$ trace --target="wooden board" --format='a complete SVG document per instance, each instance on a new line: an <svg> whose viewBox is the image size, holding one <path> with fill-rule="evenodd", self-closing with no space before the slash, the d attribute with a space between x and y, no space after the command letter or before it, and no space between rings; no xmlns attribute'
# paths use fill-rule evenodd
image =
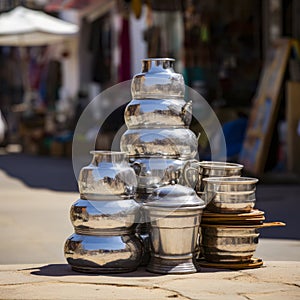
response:
<svg viewBox="0 0 300 300"><path fill-rule="evenodd" d="M300 82L287 82L286 94L287 104L286 110L287 130L287 166L289 171L294 172L300 174L300 161L299 157L300 153Z"/></svg>
<svg viewBox="0 0 300 300"><path fill-rule="evenodd" d="M267 56L258 87L257 92L253 100L253 106L250 115L246 135L241 153L240 152L239 162L243 164L246 170L247 170L254 174L261 174L264 170L268 154L274 128L278 112L281 88L282 88L284 76L290 54L292 43L292 39L278 39L269 50Z"/></svg>

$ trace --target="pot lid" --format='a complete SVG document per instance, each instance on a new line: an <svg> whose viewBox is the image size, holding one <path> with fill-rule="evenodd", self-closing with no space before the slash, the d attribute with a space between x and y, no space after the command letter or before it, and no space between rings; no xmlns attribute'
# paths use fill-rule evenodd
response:
<svg viewBox="0 0 300 300"><path fill-rule="evenodd" d="M163 186L155 189L149 197L145 206L155 207L178 208L205 208L205 202L201 198L197 196L196 192L191 188L177 184L168 184L170 185Z"/></svg>

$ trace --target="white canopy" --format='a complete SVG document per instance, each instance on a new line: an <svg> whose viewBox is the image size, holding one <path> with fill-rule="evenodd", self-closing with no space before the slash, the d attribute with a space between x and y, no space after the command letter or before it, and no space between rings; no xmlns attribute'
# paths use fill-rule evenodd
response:
<svg viewBox="0 0 300 300"><path fill-rule="evenodd" d="M32 46L45 45L61 41L66 38L71 37L78 32L78 26L51 16L43 12L31 10L20 6L9 12L0 15L0 45L11 46Z"/></svg>

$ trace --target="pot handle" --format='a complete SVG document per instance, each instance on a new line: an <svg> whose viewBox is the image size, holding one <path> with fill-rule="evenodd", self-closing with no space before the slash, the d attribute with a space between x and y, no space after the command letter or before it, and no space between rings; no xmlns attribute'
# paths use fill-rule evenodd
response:
<svg viewBox="0 0 300 300"><path fill-rule="evenodd" d="M197 160L189 160L184 166L182 170L183 176L183 178L186 184L190 187L194 189L197 185L199 180L199 163ZM190 172L194 172L194 174L190 175ZM192 177L192 181L189 179L191 179L190 176ZM198 178L194 178L194 176L198 177Z"/></svg>
<svg viewBox="0 0 300 300"><path fill-rule="evenodd" d="M131 166L134 170L137 176L139 176L141 172L142 168L142 167L141 163L137 162L133 162L135 163L131 164Z"/></svg>
<svg viewBox="0 0 300 300"><path fill-rule="evenodd" d="M192 104L192 100L188 101L182 108L182 114L184 115L188 112L192 113L191 112Z"/></svg>
<svg viewBox="0 0 300 300"><path fill-rule="evenodd" d="M273 227L282 226L286 226L286 224L282 222L278 221L273 221L275 222L267 222L260 225L257 225L257 228L262 228Z"/></svg>

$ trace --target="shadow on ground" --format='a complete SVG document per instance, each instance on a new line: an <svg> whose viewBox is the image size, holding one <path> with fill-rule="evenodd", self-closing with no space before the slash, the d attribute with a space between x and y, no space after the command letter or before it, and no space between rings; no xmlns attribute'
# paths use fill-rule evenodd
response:
<svg viewBox="0 0 300 300"><path fill-rule="evenodd" d="M43 188L57 191L78 192L76 179L73 172L72 162L71 158L59 158L43 156L36 156L19 153L17 154L10 154L0 155L0 168L9 175L18 179L28 186L34 188Z"/></svg>
<svg viewBox="0 0 300 300"><path fill-rule="evenodd" d="M145 267L140 267L135 271L126 273L104 274L106 273L99 274L74 272L68 264L49 264L39 267L35 268L25 269L23 270L33 270L30 272L32 275L43 276L57 277L70 276L99 276L104 275L112 277L151 277L164 276L164 274L156 274L146 271ZM230 270L226 269L206 268L201 268L201 272L227 272Z"/></svg>

